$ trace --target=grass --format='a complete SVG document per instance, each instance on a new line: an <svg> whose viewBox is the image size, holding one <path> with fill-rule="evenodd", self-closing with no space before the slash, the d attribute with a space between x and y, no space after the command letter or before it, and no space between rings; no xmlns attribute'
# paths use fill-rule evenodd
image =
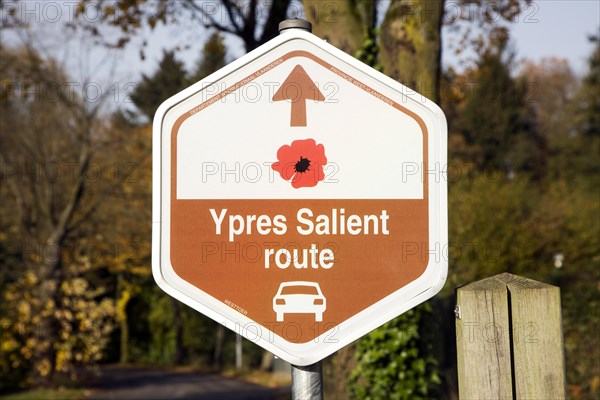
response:
<svg viewBox="0 0 600 400"><path fill-rule="evenodd" d="M84 396L85 390L81 389L35 389L16 393L3 395L0 395L0 400L79 400Z"/></svg>

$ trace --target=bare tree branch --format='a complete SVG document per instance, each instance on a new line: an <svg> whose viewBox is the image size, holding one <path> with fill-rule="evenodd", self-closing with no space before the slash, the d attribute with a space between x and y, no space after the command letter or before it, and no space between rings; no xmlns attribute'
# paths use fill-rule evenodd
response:
<svg viewBox="0 0 600 400"><path fill-rule="evenodd" d="M229 0L222 0L222 3L226 9L229 19L231 23L235 28L237 32L244 32L245 22L246 22L243 13L239 7L234 3ZM240 26L236 20L236 16L244 21L244 26Z"/></svg>
<svg viewBox="0 0 600 400"><path fill-rule="evenodd" d="M279 24L285 17L290 4L292 0L281 0L277 1L272 1L271 9L268 16L262 33L258 44L262 44L274 37L278 35L279 31Z"/></svg>
<svg viewBox="0 0 600 400"><path fill-rule="evenodd" d="M239 29L235 24L233 29L216 21L214 17L206 12L201 6L192 0L189 0L182 4L190 10L195 13L199 13L203 19L207 19L209 22L203 24L205 28L214 28L220 31L233 34L235 35L239 35L241 31Z"/></svg>

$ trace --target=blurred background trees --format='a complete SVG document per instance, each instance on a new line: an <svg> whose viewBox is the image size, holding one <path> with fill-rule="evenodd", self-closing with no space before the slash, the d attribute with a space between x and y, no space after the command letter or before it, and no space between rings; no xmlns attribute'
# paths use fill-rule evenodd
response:
<svg viewBox="0 0 600 400"><path fill-rule="evenodd" d="M2 116L0 134L1 141L0 160L3 165L2 187L3 209L3 246L6 250L3 267L1 324L3 329L1 368L4 376L19 378L2 382L2 386L19 382L21 378L36 384L73 379L77 366L99 360L113 326L114 302L104 286L96 284L106 266L94 261L85 244L101 234L87 223L102 206L102 201L88 185L90 177L105 166L94 162L96 153L106 139L108 126L103 124L99 115L99 103L92 104L73 93L68 94L56 88L58 83L67 81L66 75L54 61L44 59L30 47L15 50L2 47L1 75L7 89L0 104Z"/></svg>
<svg viewBox="0 0 600 400"><path fill-rule="evenodd" d="M600 250L600 162L600 43L596 36L587 74L579 78L566 60L552 59L520 64L513 55L507 25L530 1L458 1L455 7L479 7L478 20L456 25L449 39L440 35L443 24L455 23L442 2L397 0L387 7L376 1L304 2L303 13L313 24L313 33L441 104L449 125L449 248L443 251L450 261L448 284L440 296L391 322L325 361L327 392L335 398L455 398L453 289L468 282L506 271L559 285L563 294L563 312L569 393L574 398L596 398L600 390L600 368L597 362L599 320L598 305ZM296 9L288 1L274 2L270 8L255 0L240 8L239 2L219 1L226 19L215 19L196 1L131 1L99 2L106 25L119 28L119 36L102 35L102 25L74 21L103 43L122 47L143 29L190 19L211 31L194 66L187 69L174 48L165 50L153 73L142 75L131 97L133 107L107 111L84 96L49 90L41 97L38 87L52 88L72 79L60 64L30 46L10 47L1 42L0 151L1 172L0 243L0 320L2 335L0 358L0 391L28 385L57 385L74 379L82 367L100 362L227 367L234 365L234 334L167 296L156 287L150 273L151 191L151 121L159 103L228 63L224 35L236 35L248 52L277 34L277 24ZM476 58L462 70L441 67L441 40L455 40L457 52L472 49ZM255 345L244 341L245 366L270 368L271 362ZM8 15L1 29L19 29L19 17ZM493 10L501 22L485 13ZM107 18L119 11L119 18Z"/></svg>

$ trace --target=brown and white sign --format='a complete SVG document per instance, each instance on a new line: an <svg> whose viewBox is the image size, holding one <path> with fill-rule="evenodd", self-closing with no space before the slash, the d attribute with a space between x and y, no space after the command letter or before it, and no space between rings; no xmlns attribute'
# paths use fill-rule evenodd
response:
<svg viewBox="0 0 600 400"><path fill-rule="evenodd" d="M294 31L280 36L163 103L154 119L154 180L153 275L164 291L295 365L306 365L316 362L437 293L443 285L447 270L447 206L444 170L446 163L446 124L442 111L430 101L306 32Z"/></svg>

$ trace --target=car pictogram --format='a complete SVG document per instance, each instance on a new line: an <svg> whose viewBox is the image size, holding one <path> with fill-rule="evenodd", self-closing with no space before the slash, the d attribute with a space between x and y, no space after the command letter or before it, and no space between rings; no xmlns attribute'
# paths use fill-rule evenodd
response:
<svg viewBox="0 0 600 400"><path fill-rule="evenodd" d="M278 322L284 321L284 314L306 313L315 315L315 321L320 322L323 320L323 313L326 309L326 299L321 290L319 284L315 282L299 281L282 282L273 300L273 309L276 314Z"/></svg>

